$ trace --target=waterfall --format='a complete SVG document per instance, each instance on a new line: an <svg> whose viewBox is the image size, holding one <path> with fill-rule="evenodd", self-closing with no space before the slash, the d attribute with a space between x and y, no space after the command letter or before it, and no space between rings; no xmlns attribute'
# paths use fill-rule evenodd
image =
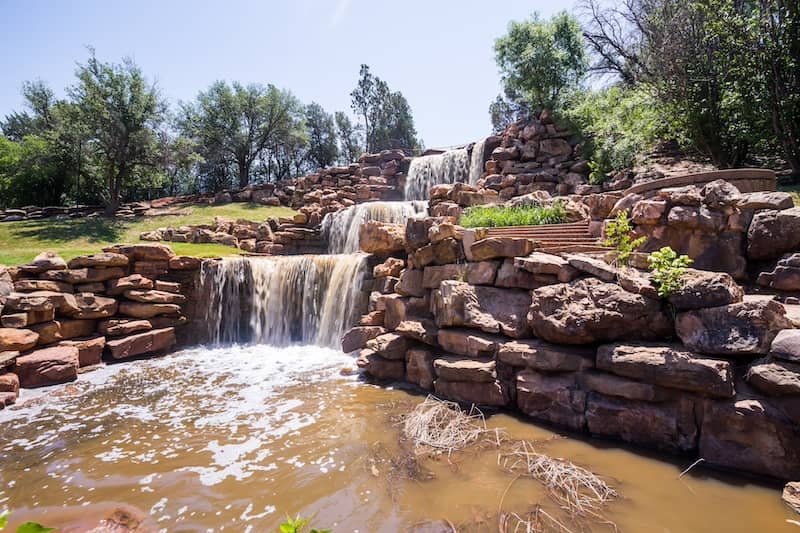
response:
<svg viewBox="0 0 800 533"><path fill-rule="evenodd" d="M206 304L206 321L210 341L216 344L247 342L280 346L298 343L337 348L344 331L354 324L363 311L365 297L361 290L366 262L364 254L308 256L288 256L269 258L228 258L217 262L205 261L201 274L201 282Z"/></svg>
<svg viewBox="0 0 800 533"><path fill-rule="evenodd" d="M447 151L441 154L418 157L411 160L405 187L405 200L427 200L432 186L440 184L449 184L457 182L464 182L469 179L470 167L470 159L466 148Z"/></svg>
<svg viewBox="0 0 800 533"><path fill-rule="evenodd" d="M371 220L390 223L403 224L410 218L427 213L427 201L408 201L406 202L369 202L356 205L334 213L327 214L322 221L322 236L328 240L328 252L334 254L354 253L359 251L359 228L366 222Z"/></svg>
<svg viewBox="0 0 800 533"><path fill-rule="evenodd" d="M470 164L469 183L471 185L475 185L482 175L484 171L485 162L484 160L485 138L473 144Z"/></svg>

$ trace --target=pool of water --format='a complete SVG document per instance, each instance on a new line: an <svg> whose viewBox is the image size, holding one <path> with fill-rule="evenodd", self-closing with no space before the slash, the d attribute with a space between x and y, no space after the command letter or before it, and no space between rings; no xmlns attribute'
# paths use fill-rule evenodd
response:
<svg viewBox="0 0 800 533"><path fill-rule="evenodd" d="M425 398L407 391L373 386L344 371L354 366L352 358L336 351L312 347L233 346L225 348L187 350L161 358L122 363L87 373L73 384L23 392L17 406L0 412L0 508L10 508L16 521L32 519L65 529L76 517L124 503L149 516L140 530L179 532L212 531L261 532L275 530L286 514L313 517L314 524L341 532L452 531L497 531L500 513L524 514L539 505L555 518L563 514L539 482L524 478L517 479L499 469L496 448L485 447L454 455L414 457L400 444L398 418ZM559 437L549 430L503 414L488 418L489 428L502 428L510 439L535 440L538 451L579 464L604 478L620 495L601 512L623 532L798 531L793 515L781 502L779 488L760 485L696 468L679 479L688 462L641 454L608 442ZM570 525L574 531L614 531L611 527L593 520Z"/></svg>

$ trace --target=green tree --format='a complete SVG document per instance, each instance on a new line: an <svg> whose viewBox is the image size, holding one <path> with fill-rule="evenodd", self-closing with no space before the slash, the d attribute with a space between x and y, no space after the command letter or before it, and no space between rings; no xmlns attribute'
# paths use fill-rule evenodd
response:
<svg viewBox="0 0 800 533"><path fill-rule="evenodd" d="M337 159L339 155L334 117L323 109L321 105L313 102L306 107L305 118L308 135L308 158L313 165L318 168L324 168L333 164Z"/></svg>
<svg viewBox="0 0 800 533"><path fill-rule="evenodd" d="M125 58L121 64L99 62L92 50L89 60L77 69L78 83L69 89L69 93L78 110L79 120L86 130L89 140L87 150L91 174L100 182L107 213L115 213L126 190L132 190L151 177L158 160L158 148L156 130L163 120L165 105L154 85L149 85L140 68L130 59Z"/></svg>
<svg viewBox="0 0 800 533"><path fill-rule="evenodd" d="M535 13L528 21L511 21L507 34L497 39L494 45L497 64L500 69L505 93L515 95L534 109L548 108L557 109L569 91L577 87L585 74L588 64L579 22L566 12L562 12L545 22Z"/></svg>
<svg viewBox="0 0 800 533"><path fill-rule="evenodd" d="M220 171L227 165L231 165L233 172L226 170L220 174L235 174L238 179L238 186L243 188L249 184L255 172L252 166L263 159L264 152L279 145L281 139L289 135L302 121L302 105L290 92L279 89L272 85L265 86L257 84L243 85L237 82L229 85L221 80L211 85L208 90L199 93L196 102L183 105L181 127L183 133L197 144L204 159Z"/></svg>
<svg viewBox="0 0 800 533"><path fill-rule="evenodd" d="M341 156L340 162L345 164L356 161L361 154L361 141L358 129L344 112L338 111L335 114L335 121L340 145L339 152Z"/></svg>

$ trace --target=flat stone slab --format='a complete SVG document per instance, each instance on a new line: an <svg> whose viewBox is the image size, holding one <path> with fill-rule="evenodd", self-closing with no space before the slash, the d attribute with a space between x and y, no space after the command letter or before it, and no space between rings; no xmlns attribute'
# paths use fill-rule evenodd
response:
<svg viewBox="0 0 800 533"><path fill-rule="evenodd" d="M488 382L494 382L496 378L495 363L493 359L473 359L460 357L448 356L435 359L433 363L437 377L449 381Z"/></svg>

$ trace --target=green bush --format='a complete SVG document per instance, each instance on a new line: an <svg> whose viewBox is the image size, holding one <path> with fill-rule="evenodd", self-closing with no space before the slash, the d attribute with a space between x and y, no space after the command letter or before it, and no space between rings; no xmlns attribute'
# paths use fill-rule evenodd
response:
<svg viewBox="0 0 800 533"><path fill-rule="evenodd" d="M654 282L658 287L658 293L662 298L666 298L683 288L686 268L691 265L693 261L686 255L679 255L670 247L663 247L658 251L651 253L648 259L648 265L653 273L652 277Z"/></svg>
<svg viewBox="0 0 800 533"><path fill-rule="evenodd" d="M564 222L566 218L566 211L559 201L549 206L536 205L514 207L498 206L476 206L468 208L461 216L460 224L464 227L470 228L481 227L498 227L555 224Z"/></svg>
<svg viewBox="0 0 800 533"><path fill-rule="evenodd" d="M608 223L606 230L607 237L604 244L615 248L617 252L616 262L621 265L626 265L630 256L646 239L646 237L640 237L634 240L631 239L633 229L629 218L626 211L618 212L615 220Z"/></svg>

